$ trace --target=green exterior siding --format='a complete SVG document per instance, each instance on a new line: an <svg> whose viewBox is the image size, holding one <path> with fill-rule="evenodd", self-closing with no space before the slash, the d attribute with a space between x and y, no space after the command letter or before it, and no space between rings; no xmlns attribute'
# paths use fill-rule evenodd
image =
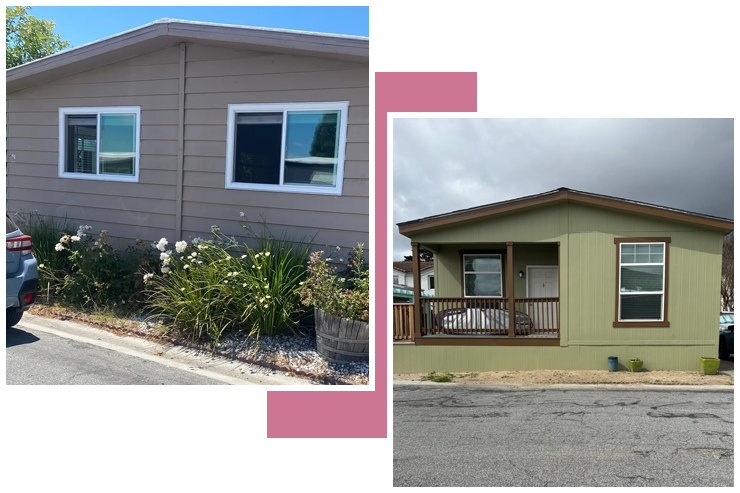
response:
<svg viewBox="0 0 740 493"><path fill-rule="evenodd" d="M644 360L644 370L683 370L700 371L699 357L716 355L717 349L716 344L705 345L644 346L636 345L548 347L456 346L415 346L411 344L394 344L393 349L393 372L397 374L409 373L493 371L513 371L547 369L572 370L608 370L608 356L618 356L620 369L624 370L629 359L637 357Z"/></svg>
<svg viewBox="0 0 740 493"><path fill-rule="evenodd" d="M560 347L430 346L394 345L394 373L438 371L480 371L499 369L606 369L606 356L617 355L622 360L639 356L647 369L698 369L698 357L717 355L721 264L723 232L686 223L567 201L411 234L411 240L435 248L436 296L462 297L460 250L479 249L505 249L505 241L513 242L515 297L526 297L526 278L520 279L517 273L528 265L558 265L556 242L560 242L560 282L561 332ZM614 239L619 237L670 237L668 272L668 307L666 317L671 327L615 328L616 266L616 248Z"/></svg>

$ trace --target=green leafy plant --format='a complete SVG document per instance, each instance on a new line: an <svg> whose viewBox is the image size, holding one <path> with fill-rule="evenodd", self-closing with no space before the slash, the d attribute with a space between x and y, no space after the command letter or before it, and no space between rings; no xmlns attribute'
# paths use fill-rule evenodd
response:
<svg viewBox="0 0 740 493"><path fill-rule="evenodd" d="M153 260L145 246L147 242L137 241L137 246L132 246L121 252L116 250L108 244L109 234L105 229L96 234L92 233L92 226L82 224L74 234L63 234L54 247L54 251L66 257L64 265L40 263L39 269L50 286L54 286L54 291L48 297L79 308L91 308L97 310L115 307L130 312L140 308L142 300L141 287L141 269Z"/></svg>
<svg viewBox="0 0 740 493"><path fill-rule="evenodd" d="M439 383L448 383L453 381L454 377L450 372L440 375L433 371L428 374L422 377L422 380L434 382Z"/></svg>
<svg viewBox="0 0 740 493"><path fill-rule="evenodd" d="M206 241L196 237L190 244L182 240L171 246L164 237L154 245L160 251L161 267L159 273L151 272L145 276L147 284L147 295L153 316L168 322L170 326L194 338L206 338L215 346L226 331L237 330L246 332L247 336L257 338L264 335L276 335L296 328L305 309L301 306L299 288L305 274L310 243L284 233L274 237L264 223L262 231L258 234L249 228L250 238L255 248L222 234L218 226L212 226L213 239Z"/></svg>
<svg viewBox="0 0 740 493"><path fill-rule="evenodd" d="M359 244L351 253L345 274L351 277L339 277L336 273L336 269L329 264L322 251L311 253L308 264L308 278L301 288L301 300L304 305L319 308L327 313L349 319L369 321L369 271L367 265L364 261L363 245Z"/></svg>

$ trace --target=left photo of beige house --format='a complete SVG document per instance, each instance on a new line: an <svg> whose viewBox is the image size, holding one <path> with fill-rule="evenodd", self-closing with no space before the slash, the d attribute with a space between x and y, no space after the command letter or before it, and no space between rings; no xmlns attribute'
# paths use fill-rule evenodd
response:
<svg viewBox="0 0 740 493"><path fill-rule="evenodd" d="M369 39L362 37L164 19L7 70L7 210L11 213L36 211L111 231L111 243L130 244L136 239L155 240L161 237L185 239L209 235L215 221L228 236L241 230L235 221L241 212L252 221L264 216L270 227L297 235L315 235L314 245L350 248L369 241Z"/></svg>
<svg viewBox="0 0 740 493"><path fill-rule="evenodd" d="M10 384L100 383L115 384L223 382L279 385L368 384L370 352L369 263L370 254L369 71L368 7L265 8L227 7L209 9L208 17L233 24L163 18L114 35L121 25L138 25L150 20L151 10L135 7L65 7L40 13L50 19L35 18L28 7L7 7L6 78L6 322L8 337ZM68 352L51 349L50 330L63 339L71 333L85 333L88 352L103 338L118 348L135 346L144 359L164 355L152 368L130 376L130 365L118 354L98 373L80 348L69 348L74 360L55 357ZM206 379L193 378L187 373L212 364L189 359L182 368L163 370L158 366L187 352L224 358ZM14 359L27 348L48 349L41 372L27 372L24 360ZM96 23L97 29L77 38L78 19L104 19L117 15L133 19L134 24ZM57 39L45 50L29 50L30 40L46 39ZM270 28L235 25L253 19L275 26ZM172 15L198 15L195 11L172 8ZM95 372L95 379L76 379ZM84 43L67 50L68 43Z"/></svg>

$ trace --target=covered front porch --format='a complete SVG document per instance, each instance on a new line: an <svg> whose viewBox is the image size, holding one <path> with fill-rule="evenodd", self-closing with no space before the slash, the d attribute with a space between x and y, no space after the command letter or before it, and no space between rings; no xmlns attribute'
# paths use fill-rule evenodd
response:
<svg viewBox="0 0 740 493"><path fill-rule="evenodd" d="M560 337L560 242L513 242L497 243L421 244L414 241L412 248L414 291L413 303L393 303L393 341L425 345L523 345L558 346ZM435 262L436 297L421 297L417 291L420 277L420 259L419 252L422 247L434 252Z"/></svg>

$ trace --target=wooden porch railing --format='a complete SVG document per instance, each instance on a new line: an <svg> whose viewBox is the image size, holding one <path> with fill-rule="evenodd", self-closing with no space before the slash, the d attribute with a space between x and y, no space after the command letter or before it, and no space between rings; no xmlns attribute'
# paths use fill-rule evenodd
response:
<svg viewBox="0 0 740 493"><path fill-rule="evenodd" d="M485 335L507 336L509 332L509 300L505 298L421 298L421 335L462 335L466 336ZM515 298L514 336L542 336L559 337L559 298ZM413 321L413 304L393 304L393 320L394 340L411 340L414 328Z"/></svg>
<svg viewBox="0 0 740 493"><path fill-rule="evenodd" d="M393 303L393 340L411 340L414 328L413 319L413 304L407 303Z"/></svg>

